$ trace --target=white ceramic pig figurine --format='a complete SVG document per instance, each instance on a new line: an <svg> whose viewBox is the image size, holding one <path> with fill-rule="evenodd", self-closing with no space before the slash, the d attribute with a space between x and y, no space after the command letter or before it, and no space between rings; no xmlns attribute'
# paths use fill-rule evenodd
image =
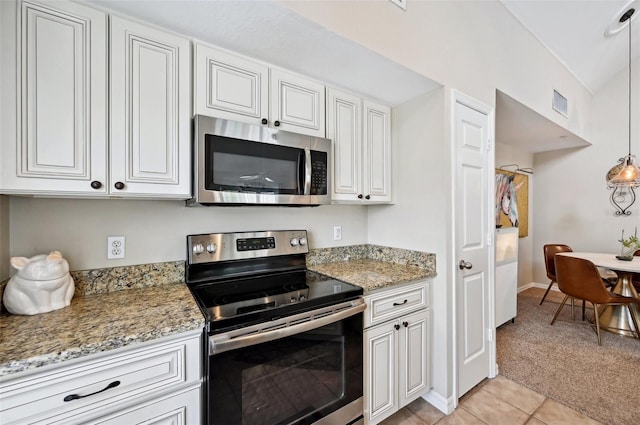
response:
<svg viewBox="0 0 640 425"><path fill-rule="evenodd" d="M11 265L19 271L11 277L4 290L3 301L6 308L11 314L32 315L47 312L65 307L69 305L74 293L75 287L73 279L70 275L68 263L57 250L47 255L38 255L30 258L22 257L11 257Z"/></svg>

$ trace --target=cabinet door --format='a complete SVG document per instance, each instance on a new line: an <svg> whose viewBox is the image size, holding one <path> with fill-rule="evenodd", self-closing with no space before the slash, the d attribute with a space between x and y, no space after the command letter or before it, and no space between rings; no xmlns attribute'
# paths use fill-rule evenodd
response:
<svg viewBox="0 0 640 425"><path fill-rule="evenodd" d="M264 64L198 43L195 43L194 91L195 113L261 125L261 119L268 119L268 67Z"/></svg>
<svg viewBox="0 0 640 425"><path fill-rule="evenodd" d="M107 14L79 4L64 1L47 3L2 1L3 44L2 49L3 131L2 156L2 192L7 193L44 193L71 194L84 192L105 193L105 183L107 172L107 107L107 39ZM99 182L94 184L98 189L91 188L91 181Z"/></svg>
<svg viewBox="0 0 640 425"><path fill-rule="evenodd" d="M106 425L136 424L153 425L188 425L201 423L200 406L200 388L195 388L190 390L172 394L170 396L159 399L155 399L148 402L139 404L127 409L118 409L117 413L108 416L95 421L91 421L88 423Z"/></svg>
<svg viewBox="0 0 640 425"><path fill-rule="evenodd" d="M357 195L362 196L362 153L361 149L362 145L361 129L362 103L360 98L355 96L332 89L327 89L327 137L333 141L333 179L332 200L339 202L361 202Z"/></svg>
<svg viewBox="0 0 640 425"><path fill-rule="evenodd" d="M270 80L270 106L270 124L283 130L325 138L325 85L279 69L271 69Z"/></svg>
<svg viewBox="0 0 640 425"><path fill-rule="evenodd" d="M110 135L111 163L110 193L123 196L146 196L180 198L184 199L190 197L190 41L184 38L114 16L111 20L111 131Z"/></svg>
<svg viewBox="0 0 640 425"><path fill-rule="evenodd" d="M390 121L391 111L389 107L364 100L363 106L364 112L364 128L363 132L364 144L364 194L365 202L372 203L391 203L391 142Z"/></svg>
<svg viewBox="0 0 640 425"><path fill-rule="evenodd" d="M396 370L398 339L397 321L393 321L366 330L364 334L365 348L364 352L365 360L365 378L364 382L365 388L365 423L370 424L378 423L398 410L397 386L398 380Z"/></svg>
<svg viewBox="0 0 640 425"><path fill-rule="evenodd" d="M422 310L413 314L404 317L400 320L401 324L399 343L398 377L399 409L424 394L430 388L429 353L430 345L429 341L430 331L429 310Z"/></svg>

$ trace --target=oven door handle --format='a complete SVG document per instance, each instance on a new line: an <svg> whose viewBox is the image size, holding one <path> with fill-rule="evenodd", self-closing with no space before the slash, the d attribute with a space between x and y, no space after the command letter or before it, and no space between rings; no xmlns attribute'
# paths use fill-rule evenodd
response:
<svg viewBox="0 0 640 425"><path fill-rule="evenodd" d="M236 337L230 337L224 334L209 336L209 355L213 355L228 351L279 339L318 328L344 319L362 312L366 309L366 304L363 299L359 299L351 302L352 306L328 315L317 318L311 318L306 321L288 326L284 323L282 327L263 332L247 334ZM280 320L291 321L297 321L304 320L304 317L299 317L307 315L311 317L318 314L313 312L294 316ZM274 323L270 323L270 327L273 327Z"/></svg>

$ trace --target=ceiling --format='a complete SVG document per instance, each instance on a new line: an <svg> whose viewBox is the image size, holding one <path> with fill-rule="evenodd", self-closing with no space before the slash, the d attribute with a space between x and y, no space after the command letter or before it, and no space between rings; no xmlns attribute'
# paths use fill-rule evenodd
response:
<svg viewBox="0 0 640 425"><path fill-rule="evenodd" d="M591 144L568 130L529 108L516 100L498 90L496 94L496 117L495 138L497 143L503 143L529 153L537 153L547 151L589 146Z"/></svg>
<svg viewBox="0 0 640 425"><path fill-rule="evenodd" d="M595 93L617 74L628 67L628 54L629 40L628 25L623 25L618 22L621 15L632 6L637 10L632 19L632 57L634 61L640 56L640 0L501 0L507 9L550 51L576 76L589 91ZM610 25L621 31L607 38L604 34Z"/></svg>

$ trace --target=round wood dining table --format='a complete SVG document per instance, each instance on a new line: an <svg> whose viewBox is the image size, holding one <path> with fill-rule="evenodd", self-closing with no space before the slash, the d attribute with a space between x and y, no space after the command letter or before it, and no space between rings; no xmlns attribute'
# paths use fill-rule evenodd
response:
<svg viewBox="0 0 640 425"><path fill-rule="evenodd" d="M624 261L616 258L616 254L584 252L566 252L555 255L564 255L588 260L597 266L609 269L615 272L618 276L616 284L612 291L618 294L636 298L640 301L639 296L632 283L633 274L640 274L640 257L636 256L630 261ZM621 305L608 305L600 310L599 315L601 329L618 334L626 336L635 337L633 322L626 307ZM632 303L631 309L637 320L640 324L640 307L639 303Z"/></svg>

